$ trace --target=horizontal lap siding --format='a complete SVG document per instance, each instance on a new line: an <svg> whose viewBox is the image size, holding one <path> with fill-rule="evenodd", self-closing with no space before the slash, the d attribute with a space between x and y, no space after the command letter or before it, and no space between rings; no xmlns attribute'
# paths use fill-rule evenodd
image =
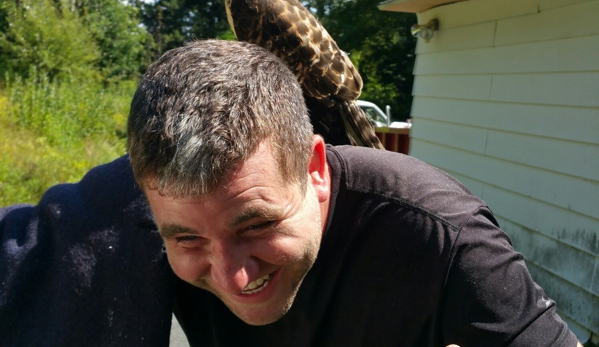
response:
<svg viewBox="0 0 599 347"><path fill-rule="evenodd" d="M418 42L413 93L411 154L452 174L487 202L514 243L514 247L524 255L535 279L558 304L558 309L581 338L591 331L599 335L599 0L471 0L433 9L419 15L419 24L438 17L440 29L428 44Z"/></svg>
<svg viewBox="0 0 599 347"><path fill-rule="evenodd" d="M418 120L425 119L432 121L448 122L458 125L495 129L495 130L528 135L542 136L557 139L599 145L599 108L585 107L567 107L548 105L536 105L500 102L461 100L442 98L419 97L414 100L412 111L413 115L418 115Z"/></svg>
<svg viewBox="0 0 599 347"><path fill-rule="evenodd" d="M538 0L495 0L496 3L489 7L489 2L494 0L479 1L471 1L456 3L451 5L434 8L419 15L421 24L433 18L443 18L442 27L444 30L490 22L494 23L499 19L516 17L538 12Z"/></svg>
<svg viewBox="0 0 599 347"><path fill-rule="evenodd" d="M558 105L589 107L599 107L599 71L593 72L538 74L498 75L493 76L491 89L489 99L498 101L528 103L533 104Z"/></svg>
<svg viewBox="0 0 599 347"><path fill-rule="evenodd" d="M413 146L419 147L420 158L436 157L435 165L489 184L506 189L532 199L570 211L599 220L599 209L596 204L599 193L599 186L595 182L568 175L552 172L524 164L503 160L485 155L480 153L468 152L456 147L448 147L455 144L441 144L414 140Z"/></svg>
<svg viewBox="0 0 599 347"><path fill-rule="evenodd" d="M595 0L542 0L540 1L540 5L539 7L541 11L558 7L562 7L576 4L586 2L593 1Z"/></svg>
<svg viewBox="0 0 599 347"><path fill-rule="evenodd" d="M541 284L550 297L557 302L557 306L558 310L585 328L594 327L594 333L597 333L596 329L599 325L599 297L592 295L578 287L578 286L560 278L547 271L542 267L536 265L528 261L527 265L535 281Z"/></svg>
<svg viewBox="0 0 599 347"><path fill-rule="evenodd" d="M599 21L596 19L599 14L599 2L595 0L569 6L549 9L536 14L506 19L497 21L497 30L494 42L494 46L500 46L533 42L546 41L567 38L574 38L593 35L599 35Z"/></svg>
<svg viewBox="0 0 599 347"><path fill-rule="evenodd" d="M596 185L599 180L599 145L569 141L565 141L544 137L526 135L495 130L422 119L415 119L413 122L414 126L411 132L412 138L432 141L441 145L445 145L485 155L494 158L517 163L542 169L536 173L542 175L553 172L569 175L588 180L589 186ZM418 152L412 152L413 156Z"/></svg>
<svg viewBox="0 0 599 347"><path fill-rule="evenodd" d="M581 252L577 249L559 241L541 234L505 219L501 216L497 214L497 219L502 227L512 230L519 230L511 238L514 246L521 252L526 255L527 261L535 264L571 283L574 283L583 289L595 295L599 295L598 287L593 286L593 278L595 274L598 259L591 254L586 252ZM594 308L599 313L599 305Z"/></svg>
<svg viewBox="0 0 599 347"><path fill-rule="evenodd" d="M419 55L415 68L415 75L438 75L458 74L462 75L481 74L495 74L532 73L577 72L596 71L598 66L599 46L599 36L586 36L575 38L536 42L525 44L436 53ZM576 54L584 50L585 54Z"/></svg>
<svg viewBox="0 0 599 347"><path fill-rule="evenodd" d="M414 82L413 93L415 97L425 96L451 98L469 100L484 100L505 102L582 107L599 107L599 71L597 72L537 73L502 74L458 75L418 75Z"/></svg>

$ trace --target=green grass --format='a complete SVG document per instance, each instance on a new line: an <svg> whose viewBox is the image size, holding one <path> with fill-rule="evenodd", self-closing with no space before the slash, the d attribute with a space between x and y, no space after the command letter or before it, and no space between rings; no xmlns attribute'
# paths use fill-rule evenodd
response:
<svg viewBox="0 0 599 347"><path fill-rule="evenodd" d="M52 82L42 76L27 80L13 79L0 93L0 207L16 203L36 203L47 188L58 183L78 181L90 168L116 158L125 153L125 127L130 101L135 89L136 82L126 82L105 87L99 83L70 81Z"/></svg>

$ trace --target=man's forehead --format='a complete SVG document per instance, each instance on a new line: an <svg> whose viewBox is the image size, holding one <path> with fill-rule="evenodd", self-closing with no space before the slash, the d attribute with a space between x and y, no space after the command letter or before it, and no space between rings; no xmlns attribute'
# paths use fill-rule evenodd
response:
<svg viewBox="0 0 599 347"><path fill-rule="evenodd" d="M220 190L223 193L228 191L238 183L243 180L244 186L252 185L252 182L263 182L265 178L271 183L284 186L291 185L284 178L278 161L273 151L269 141L265 140L258 147L246 160L234 166L230 172L224 177L216 189L215 193Z"/></svg>
<svg viewBox="0 0 599 347"><path fill-rule="evenodd" d="M269 220L273 220L278 219L282 211L277 206L267 205L261 204L263 205L258 205L250 206L242 210L229 221L229 227L235 227L243 224L251 220L258 218Z"/></svg>
<svg viewBox="0 0 599 347"><path fill-rule="evenodd" d="M140 187L144 193L149 190L157 190L160 196L164 197L183 198L190 198L208 196L221 193L226 193L237 180L249 174L255 174L253 176L268 175L270 180L283 185L291 185L295 182L289 182L286 178L280 165L282 164L273 149L270 139L264 139L246 158L230 164L229 167L223 170L194 178L192 175L173 175L172 182L165 182L161 180L160 175L148 175L143 182L139 182Z"/></svg>

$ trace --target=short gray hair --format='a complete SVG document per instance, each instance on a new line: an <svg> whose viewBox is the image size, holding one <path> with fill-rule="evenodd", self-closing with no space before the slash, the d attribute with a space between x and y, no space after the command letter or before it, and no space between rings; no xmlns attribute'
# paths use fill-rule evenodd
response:
<svg viewBox="0 0 599 347"><path fill-rule="evenodd" d="M278 58L260 47L244 42L204 40L189 43L182 47L168 51L147 69L133 98L128 123L128 148L135 177L142 188L158 189L161 194L174 197L192 197L211 193L220 185L225 177L254 153L262 142L269 139L282 179L286 182L299 182L304 188L307 181L307 167L311 151L312 129L301 88L288 67Z"/></svg>

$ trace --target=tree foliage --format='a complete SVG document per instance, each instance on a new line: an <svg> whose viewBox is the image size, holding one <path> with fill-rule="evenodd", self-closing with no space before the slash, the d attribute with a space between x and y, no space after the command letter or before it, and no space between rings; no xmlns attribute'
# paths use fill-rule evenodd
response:
<svg viewBox="0 0 599 347"><path fill-rule="evenodd" d="M223 0L129 0L128 4L120 0L0 0L0 69L25 76L32 65L38 72L51 76L89 76L98 75L109 81L126 79L132 77L165 51L179 46L190 40L206 38L234 39L226 18ZM395 119L405 119L410 113L415 40L409 33L409 27L415 20L413 15L380 11L377 7L378 0L304 0L304 4L318 17L343 50L349 52L365 82L361 98L382 105L391 105Z"/></svg>
<svg viewBox="0 0 599 347"><path fill-rule="evenodd" d="M137 82L137 73L148 61L148 52L153 40L140 23L137 9L118 0L0 0L0 126L3 130L0 139L0 205L28 202L35 203L47 188L57 183L76 181L92 167L113 159L125 152L124 130L130 101Z"/></svg>
<svg viewBox="0 0 599 347"><path fill-rule="evenodd" d="M139 25L138 12L134 7L126 5L117 0L1 0L0 5L0 27L4 28L0 33L0 70L19 76L26 76L33 66L38 73L54 78L103 78L109 80L119 80L135 76L150 60L149 49L153 44L151 36Z"/></svg>
<svg viewBox="0 0 599 347"><path fill-rule="evenodd" d="M78 11L83 21L88 27L89 32L94 39L101 53L101 58L98 62L98 67L106 78L119 80L135 76L143 68L151 62L151 51L155 45L151 36L140 24L141 19L137 8L125 4L118 0L87 0L77 5Z"/></svg>
<svg viewBox="0 0 599 347"><path fill-rule="evenodd" d="M90 34L78 19L76 14L69 11L65 8L65 2L61 0L22 0L18 2L5 0L2 5L4 16L3 22L6 29L0 33L0 70L26 77L31 67L51 77L81 76L89 77L94 74L93 66L100 59L100 54ZM64 5L58 7L54 3Z"/></svg>
<svg viewBox="0 0 599 347"><path fill-rule="evenodd" d="M350 53L350 57L357 66L365 82L361 98L382 105L391 105L394 118L403 120L409 116L411 105L412 72L414 61L415 39L410 35L409 28L415 21L415 16L408 14L384 12L377 9L378 0L305 0L301 2L317 16L342 49ZM144 24L152 34L157 44L156 56L195 38L221 38L234 39L233 34L228 28L223 0L161 0L151 3L135 0L135 5L142 10Z"/></svg>
<svg viewBox="0 0 599 347"><path fill-rule="evenodd" d="M191 40L210 38L235 39L229 28L223 0L206 0L202 1L192 0L160 0L150 3L140 0L133 0L132 3L141 10L143 24L152 35L157 45L153 55L158 56L167 50L178 47Z"/></svg>
<svg viewBox="0 0 599 347"><path fill-rule="evenodd" d="M370 0L336 1L330 0L312 0L321 3L327 16L320 19L341 48L350 53L350 58L357 67L364 81L364 87L360 98L377 103L381 106L390 105L392 110L393 118L400 120L406 119L410 115L412 97L411 93L413 81L413 68L415 56L415 46L416 40L410 35L410 27L416 20L415 16L411 14L379 11L377 7L378 2Z"/></svg>

